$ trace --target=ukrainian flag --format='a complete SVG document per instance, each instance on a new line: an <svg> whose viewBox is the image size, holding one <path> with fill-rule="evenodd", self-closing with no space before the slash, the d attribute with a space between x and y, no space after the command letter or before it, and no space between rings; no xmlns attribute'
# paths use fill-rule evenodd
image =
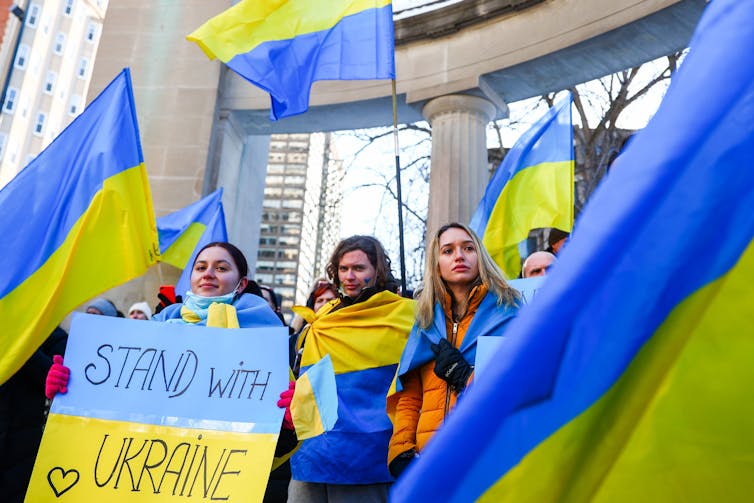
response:
<svg viewBox="0 0 754 503"><path fill-rule="evenodd" d="M68 313L87 299L143 273L159 259L158 241L150 191L140 143L129 70L125 68L92 103L33 161L0 191L0 253L6 260L0 280L0 318L4 321L0 334L0 383L5 382L28 358Z"/></svg>
<svg viewBox="0 0 754 503"><path fill-rule="evenodd" d="M189 35L187 39L197 43L211 59L218 58L242 77L271 95L271 120L304 113L307 109L312 82L322 80L350 80L395 79L394 34L391 0L243 0L226 11L213 18Z"/></svg>
<svg viewBox="0 0 754 503"><path fill-rule="evenodd" d="M190 287L191 265L200 249L211 242L228 240L222 200L223 189L221 188L214 192L182 209L157 219L157 225L161 255L161 261L170 264L183 270L176 286L176 294L183 295Z"/></svg>
<svg viewBox="0 0 754 503"><path fill-rule="evenodd" d="M629 146L581 215L575 236L535 301L511 325L505 346L493 356L488 380L479 380L417 462L394 488L392 501L633 501L750 501L754 490L754 323L754 168L754 66L748 64L754 44L754 3L734 0L710 2L693 38L689 54L655 117Z"/></svg>
<svg viewBox="0 0 754 503"><path fill-rule="evenodd" d="M574 174L573 135L571 115L572 98L569 92L567 97L559 101L522 136L507 154L488 185L470 223L470 227L481 237L487 250L509 279L518 277L521 270L521 259L517 245L526 238L532 228L553 227L566 231L571 231L574 215Z"/></svg>
<svg viewBox="0 0 754 503"><path fill-rule="evenodd" d="M365 484L391 482L392 478L387 469L388 442L392 433L392 426L386 411L386 397L409 333L414 322L414 302L384 290L364 301L334 310L339 304L331 304L318 311L307 332L301 361L302 377L327 355L331 358L337 389L337 416L334 426L323 434L304 441L291 459L292 478L301 481L338 484Z"/></svg>

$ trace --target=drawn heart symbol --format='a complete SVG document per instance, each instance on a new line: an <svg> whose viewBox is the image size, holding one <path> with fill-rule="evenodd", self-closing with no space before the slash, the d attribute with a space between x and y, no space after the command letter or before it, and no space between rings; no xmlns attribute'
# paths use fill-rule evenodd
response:
<svg viewBox="0 0 754 503"><path fill-rule="evenodd" d="M48 472L47 477L48 482L57 497L59 497L73 487L79 480L79 472L75 469L71 469L66 471L61 467L54 467ZM53 475L57 479L53 482ZM61 472L59 475L55 476L57 472Z"/></svg>

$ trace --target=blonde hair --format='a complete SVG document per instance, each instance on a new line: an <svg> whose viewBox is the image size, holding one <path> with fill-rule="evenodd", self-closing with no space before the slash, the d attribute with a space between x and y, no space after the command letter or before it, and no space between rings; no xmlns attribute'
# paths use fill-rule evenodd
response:
<svg viewBox="0 0 754 503"><path fill-rule="evenodd" d="M417 323L423 328L428 328L433 322L435 303L450 293L439 271L440 236L449 229L456 228L465 231L470 237L477 252L479 272L478 281L485 285L490 293L496 296L498 305L506 304L512 306L520 297L517 291L508 285L502 273L483 245L478 236L468 227L460 223L454 222L441 226L434 235L427 247L424 280L424 287L417 300L416 315Z"/></svg>

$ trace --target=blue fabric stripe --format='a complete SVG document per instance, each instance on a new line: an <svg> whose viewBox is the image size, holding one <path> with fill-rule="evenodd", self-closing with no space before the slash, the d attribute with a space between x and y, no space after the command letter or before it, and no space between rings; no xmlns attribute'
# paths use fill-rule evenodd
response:
<svg viewBox="0 0 754 503"><path fill-rule="evenodd" d="M177 294L184 295L186 291L191 289L190 281L193 264L199 251L206 245L212 242L223 241L228 241L224 212L222 203L219 203L207 224L207 226L195 247L175 286Z"/></svg>
<svg viewBox="0 0 754 503"><path fill-rule="evenodd" d="M193 203L179 210L164 216L157 219L157 224L159 239L160 253L164 254L167 249L181 236L192 223L200 223L208 226L210 221L222 204L221 200L224 189L220 188L200 200Z"/></svg>
<svg viewBox="0 0 754 503"><path fill-rule="evenodd" d="M569 92L567 97L562 99L551 108L523 134L506 155L487 186L484 195L471 219L470 226L479 236L484 236L490 216L496 205L505 186L522 170L548 162L559 162L573 160L573 132L571 116L571 108L572 98Z"/></svg>
<svg viewBox="0 0 754 503"><path fill-rule="evenodd" d="M739 64L747 60L754 41L754 4L722 0L710 4L692 41L690 54L675 78L658 113L622 156L580 217L570 243L537 298L510 327L507 345L495 355L497 365L490 369L489 381L477 383L417 464L394 489L393 501L469 501L477 498L543 440L592 405L620 377L639 350L676 305L696 291L728 272L754 237L754 170L749 168L754 151L754 66ZM429 476L446 480L442 488L431 487L423 482ZM725 86L716 85L720 76L725 76Z"/></svg>
<svg viewBox="0 0 754 503"><path fill-rule="evenodd" d="M131 90L129 69L124 69L90 105L41 153L7 185L0 192L0 206L2 213L0 224L0 253L6 257L13 257L13 267L6 267L0 278L0 299L12 291L38 269L63 243L74 224L86 211L96 193L102 189L104 180L118 173L141 164L143 157L139 141L137 120ZM61 165L68 166L66 170L59 169ZM129 108L122 108L125 102Z"/></svg>
<svg viewBox="0 0 754 503"><path fill-rule="evenodd" d="M460 350L467 361L472 363L476 362L476 342L478 337L491 336L502 336L505 329L517 312L519 306L497 306L497 297L488 292L480 304L471 322L461 345ZM412 369L419 367L435 358L430 346L437 343L441 338L447 338L445 316L442 307L438 301L435 306L432 326L425 330L421 329L415 324L413 328L401 358L398 375L402 376ZM396 391L401 391L402 385L398 380Z"/></svg>
<svg viewBox="0 0 754 503"><path fill-rule="evenodd" d="M311 84L319 80L344 80L389 79L395 78L394 49L394 37L392 15L392 4L378 9L369 9L344 18L331 29L299 36L292 39L266 42L257 46L251 52L236 56L226 64L245 79L270 93L272 99L271 120L305 112L308 108Z"/></svg>
<svg viewBox="0 0 754 503"><path fill-rule="evenodd" d="M290 461L294 478L301 481L348 484L361 484L393 481L387 469L387 447L393 428L386 412L386 396L397 366L390 365L381 367L336 375L338 399L338 419L332 431L311 439L305 440Z"/></svg>

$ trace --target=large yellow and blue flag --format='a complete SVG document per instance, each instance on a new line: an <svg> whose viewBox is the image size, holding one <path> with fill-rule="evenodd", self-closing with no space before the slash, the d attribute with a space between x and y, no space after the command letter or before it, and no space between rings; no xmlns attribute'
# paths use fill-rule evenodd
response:
<svg viewBox="0 0 754 503"><path fill-rule="evenodd" d="M0 332L0 383L6 381L30 356L61 320L78 305L101 292L138 276L159 260L158 239L150 191L140 143L129 70L125 68L86 109L40 154L0 192L0 252L7 260L0 281L0 316L4 328Z"/></svg>
<svg viewBox="0 0 754 503"><path fill-rule="evenodd" d="M518 247L519 243L526 239L531 229L547 227L553 227L566 231L571 231L574 215L574 174L573 135L571 113L572 98L569 92L567 97L563 98L552 107L523 134L507 154L490 181L470 223L470 227L481 237L487 250L509 279L516 278L521 270L521 259Z"/></svg>
<svg viewBox="0 0 754 503"><path fill-rule="evenodd" d="M313 82L321 80L350 80L395 79L392 4L390 0L243 0L226 11L211 19L186 38L191 41L196 42L211 59L218 58L239 75L271 95L271 120L303 113L308 109L310 90Z"/></svg>
<svg viewBox="0 0 754 503"><path fill-rule="evenodd" d="M223 189L220 188L207 196L177 211L164 216L157 219L157 225L161 257L161 261L182 269L182 273L176 285L176 292L182 296L190 287L190 267L200 249L211 242L220 241L227 241L227 232L222 200Z"/></svg>
<svg viewBox="0 0 754 503"><path fill-rule="evenodd" d="M743 501L749 501L754 493L754 385L754 285L754 168L754 66L740 63L749 60L754 40L754 3L734 0L716 0L708 5L690 45L690 50L655 117L621 156L578 220L573 239L533 303L527 306L509 328L506 345L495 352L485 379L479 379L417 462L393 488L392 501Z"/></svg>
<svg viewBox="0 0 754 503"><path fill-rule="evenodd" d="M337 417L329 431L304 441L290 460L293 479L310 482L341 484L365 484L391 482L393 478L388 471L386 457L392 426L386 411L386 397L414 319L414 302L383 290L362 302L343 307L336 302L327 305L317 312L306 333L301 362L301 371L304 375L326 356L330 357L335 376Z"/></svg>

